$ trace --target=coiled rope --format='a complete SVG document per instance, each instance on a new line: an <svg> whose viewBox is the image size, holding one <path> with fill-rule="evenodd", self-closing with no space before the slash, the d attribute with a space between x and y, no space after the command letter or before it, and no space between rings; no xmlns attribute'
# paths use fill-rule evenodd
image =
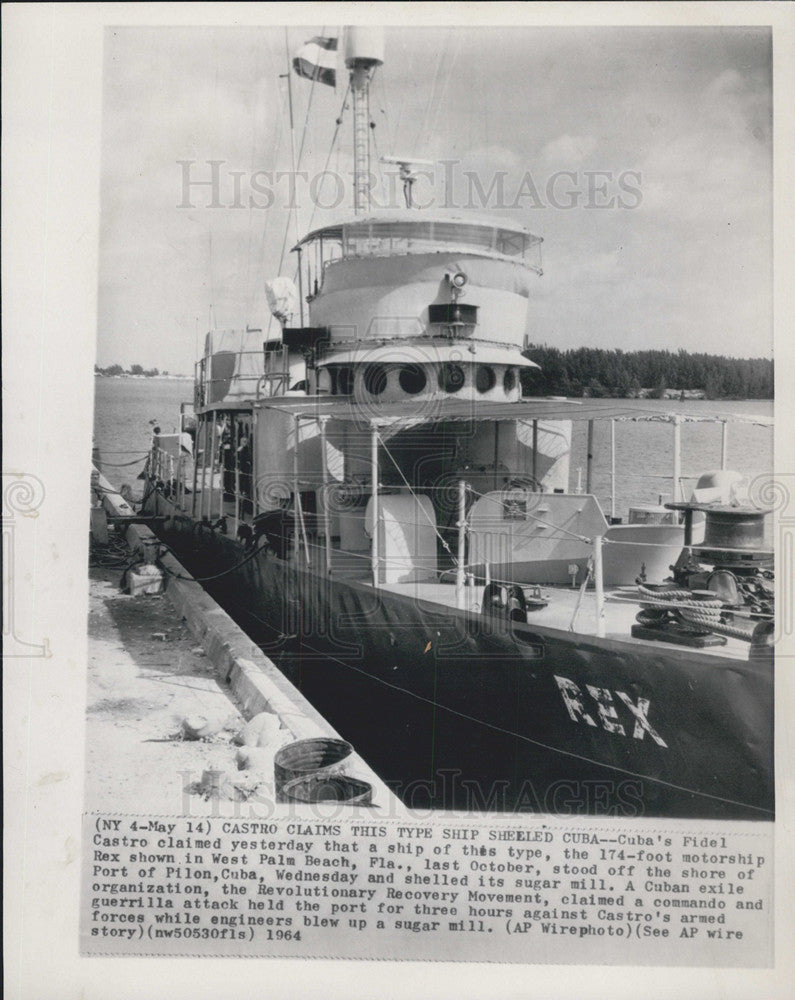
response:
<svg viewBox="0 0 795 1000"><path fill-rule="evenodd" d="M642 584L638 584L638 590L645 600L667 606L663 610L674 613L682 621L698 628L718 634L747 641L752 640L752 630L723 622L721 616L725 609L724 603L717 597L701 601L692 599L692 592L686 589L674 589L662 591L652 590ZM637 619L643 624L651 624L649 617L642 612Z"/></svg>

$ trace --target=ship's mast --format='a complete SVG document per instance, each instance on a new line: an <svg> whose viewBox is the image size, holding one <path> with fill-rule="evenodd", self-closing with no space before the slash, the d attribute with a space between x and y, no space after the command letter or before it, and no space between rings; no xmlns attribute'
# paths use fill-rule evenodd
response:
<svg viewBox="0 0 795 1000"><path fill-rule="evenodd" d="M383 63L383 34L380 28L357 26L345 28L345 63L350 72L350 86L353 104L354 156L354 214L366 214L370 208L370 134L369 87L373 69Z"/></svg>

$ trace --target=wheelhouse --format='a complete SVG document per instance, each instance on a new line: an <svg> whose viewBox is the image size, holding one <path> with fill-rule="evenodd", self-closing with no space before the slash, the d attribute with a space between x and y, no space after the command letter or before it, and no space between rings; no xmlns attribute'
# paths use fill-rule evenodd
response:
<svg viewBox="0 0 795 1000"><path fill-rule="evenodd" d="M540 247L543 239L530 233L522 226L506 220L496 220L485 217L476 220L442 216L432 216L418 211L394 216L375 215L356 218L311 230L293 249L306 260L309 300L319 291L326 268L340 261L431 254L471 254L495 260L521 264L541 274Z"/></svg>

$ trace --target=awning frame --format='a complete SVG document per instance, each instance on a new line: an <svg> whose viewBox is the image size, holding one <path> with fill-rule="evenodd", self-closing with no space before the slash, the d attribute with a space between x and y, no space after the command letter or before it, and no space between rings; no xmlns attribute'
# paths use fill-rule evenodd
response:
<svg viewBox="0 0 795 1000"><path fill-rule="evenodd" d="M774 418L764 416L727 413L704 415L678 413L673 411L644 410L616 401L616 405L594 405L589 399L579 400L557 397L526 397L514 402L495 402L477 399L465 399L449 396L390 403L358 402L351 396L316 395L303 397L271 397L257 401L254 405L305 418L330 418L379 426L389 426L402 423L409 427L424 423L545 419L554 420L677 422L748 423L772 427Z"/></svg>

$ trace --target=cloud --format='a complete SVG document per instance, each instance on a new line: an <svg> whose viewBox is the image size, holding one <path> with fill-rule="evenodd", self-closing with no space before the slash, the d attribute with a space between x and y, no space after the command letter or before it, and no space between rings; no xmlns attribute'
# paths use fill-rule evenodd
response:
<svg viewBox="0 0 795 1000"><path fill-rule="evenodd" d="M479 170L487 172L502 170L512 172L523 166L521 158L516 150L500 144L494 144L475 148L466 152L462 158L463 169Z"/></svg>
<svg viewBox="0 0 795 1000"><path fill-rule="evenodd" d="M541 151L540 157L550 168L567 169L572 169L582 165L596 148L597 140L595 136L589 135L575 135L563 134L545 145Z"/></svg>
<svg viewBox="0 0 795 1000"><path fill-rule="evenodd" d="M507 171L510 194L529 170L543 198L548 178L557 171L579 171L579 188L586 189L583 171L640 170L643 201L636 210L586 211L581 204L567 212L524 202L514 213L544 238L544 278L533 284L534 337L564 344L692 346L743 354L760 331L769 337L771 124L769 35L748 29L677 31L657 29L402 30L387 32L387 62L378 72L371 106L377 155L396 151L426 158L460 159L462 170L475 170L487 191L496 171ZM100 328L106 362L134 346L139 363L188 370L195 344L195 316L205 325L211 300L219 325L262 325L262 280L276 274L288 215L281 203L268 211L208 210L202 188L195 189L196 211L180 209L181 159L196 159L206 175L208 158L224 160L222 202L231 202L231 171L289 169L290 139L286 117L285 42L283 29L122 29L106 41L102 181ZM302 167L313 173L324 166L344 93L293 79L297 148L302 140L307 103L312 95ZM350 169L351 108L347 108L329 167L344 174ZM314 224L348 212L348 201L327 212L316 211ZM321 29L291 29L293 47ZM300 226L307 227L312 208L301 204ZM289 254L283 272L293 273Z"/></svg>

